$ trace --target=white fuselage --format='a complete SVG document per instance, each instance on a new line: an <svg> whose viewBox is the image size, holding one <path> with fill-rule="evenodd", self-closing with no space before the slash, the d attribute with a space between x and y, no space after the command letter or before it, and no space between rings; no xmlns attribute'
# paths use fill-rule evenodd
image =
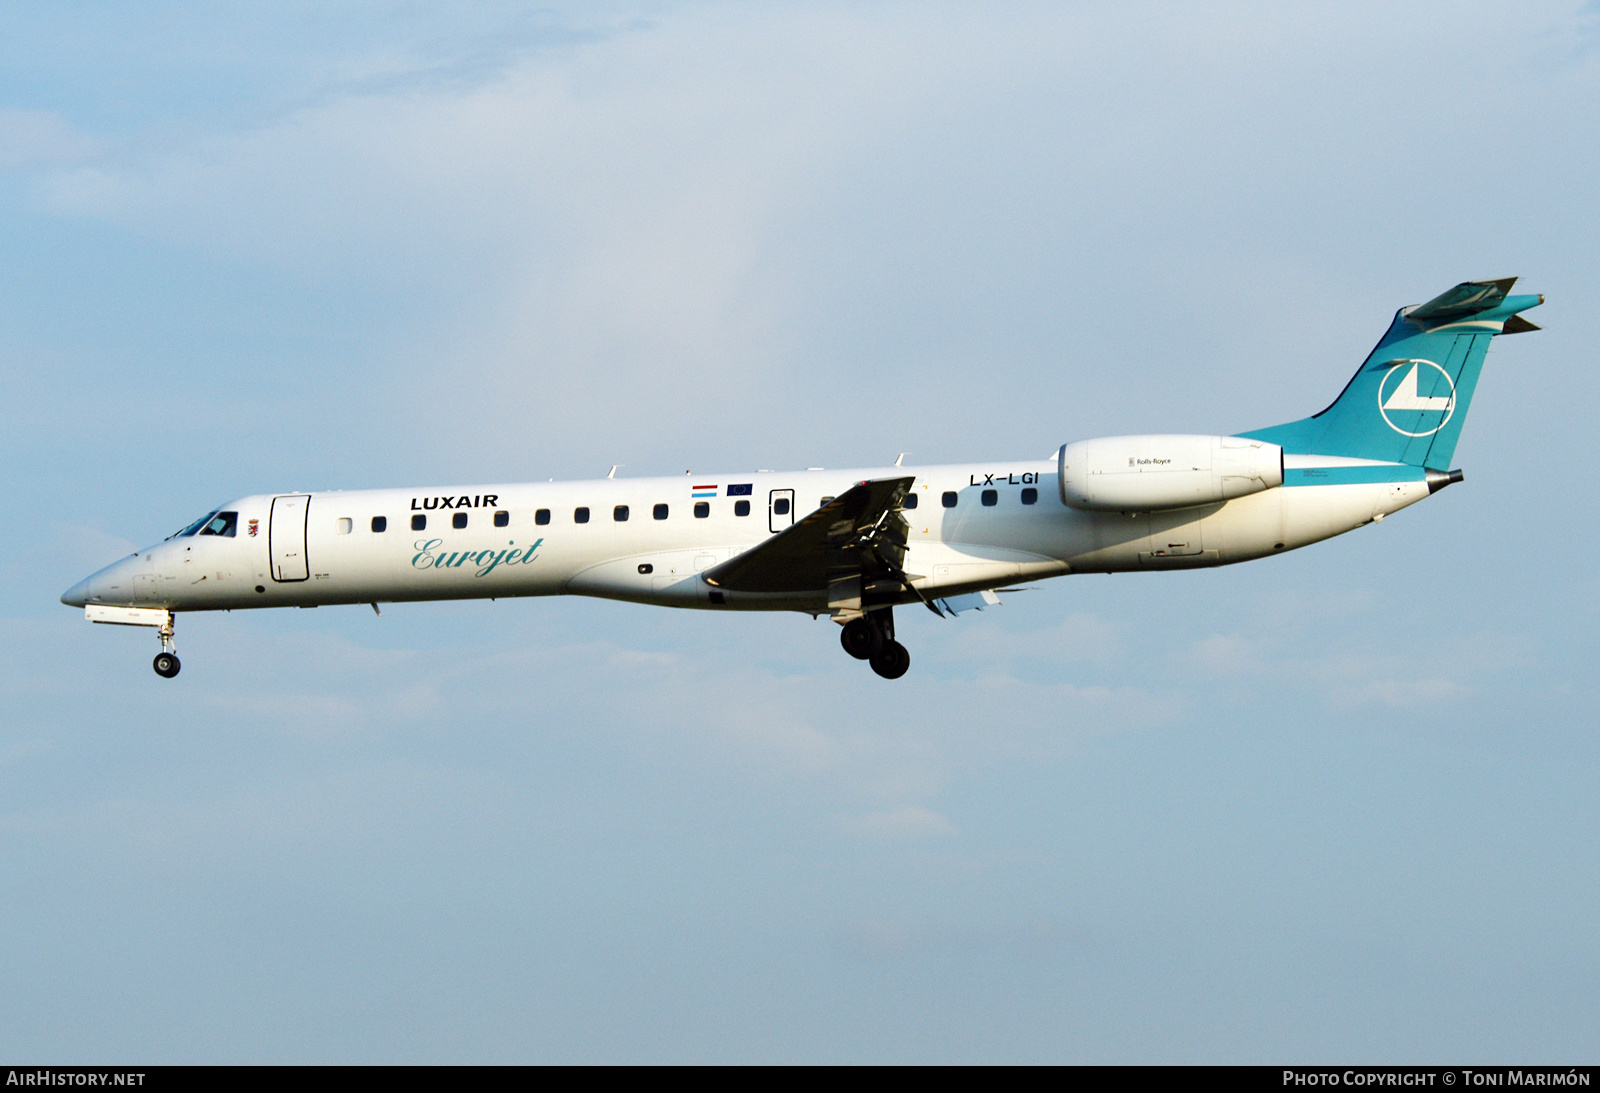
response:
<svg viewBox="0 0 1600 1093"><path fill-rule="evenodd" d="M1342 466L1370 461L1288 456L1293 482L1242 497L1181 509L1139 513L1083 511L1063 503L1055 460L933 466L722 474L441 488L346 491L244 497L219 510L238 514L231 534L188 534L160 542L89 577L62 597L67 603L159 608L174 611L573 594L682 607L829 612L826 593L718 593L699 574L766 540L864 479L910 476L916 503L903 509L909 528L904 570L921 596L947 596L1067 573L1201 567L1235 563L1295 548L1353 529L1427 497L1425 481L1340 482ZM1332 470L1323 476L1294 469L1325 465Z"/></svg>

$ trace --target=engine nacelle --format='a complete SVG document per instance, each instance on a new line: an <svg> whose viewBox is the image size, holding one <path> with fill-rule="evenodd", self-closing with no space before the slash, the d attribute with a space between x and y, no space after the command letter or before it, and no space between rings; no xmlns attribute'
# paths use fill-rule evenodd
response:
<svg viewBox="0 0 1600 1093"><path fill-rule="evenodd" d="M1283 484L1282 448L1270 443L1240 437L1184 435L1137 435L1094 439L1066 444L1058 452L1060 493L1063 503L1073 508L1096 511L1148 511L1189 507L1239 497Z"/></svg>

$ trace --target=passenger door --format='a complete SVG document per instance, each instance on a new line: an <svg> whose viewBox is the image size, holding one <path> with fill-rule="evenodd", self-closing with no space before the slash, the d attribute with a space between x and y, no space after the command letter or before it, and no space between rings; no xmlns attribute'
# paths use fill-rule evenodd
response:
<svg viewBox="0 0 1600 1093"><path fill-rule="evenodd" d="M306 548L306 535L309 505L309 495L275 496L272 504L268 534L272 576L275 582L295 582L309 579L309 570Z"/></svg>

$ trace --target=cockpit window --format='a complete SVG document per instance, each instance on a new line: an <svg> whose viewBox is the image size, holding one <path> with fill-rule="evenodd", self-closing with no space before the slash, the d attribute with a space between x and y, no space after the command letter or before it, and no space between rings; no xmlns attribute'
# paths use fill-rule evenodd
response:
<svg viewBox="0 0 1600 1093"><path fill-rule="evenodd" d="M195 535L215 517L219 515L218 511L214 510L167 538L175 538Z"/></svg>
<svg viewBox="0 0 1600 1093"><path fill-rule="evenodd" d="M203 535L217 535L231 537L235 536L238 512L217 512L200 530L198 534Z"/></svg>

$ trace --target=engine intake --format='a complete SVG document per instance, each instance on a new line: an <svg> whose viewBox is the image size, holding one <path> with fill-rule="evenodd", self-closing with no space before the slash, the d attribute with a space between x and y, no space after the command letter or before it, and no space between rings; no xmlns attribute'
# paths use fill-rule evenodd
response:
<svg viewBox="0 0 1600 1093"><path fill-rule="evenodd" d="M1146 511L1183 508L1226 500L1280 486L1283 481L1282 449L1275 444L1238 437L1185 435L1141 435L1093 439L1065 444L1058 453L1060 495L1064 504L1077 509L1096 511Z"/></svg>

